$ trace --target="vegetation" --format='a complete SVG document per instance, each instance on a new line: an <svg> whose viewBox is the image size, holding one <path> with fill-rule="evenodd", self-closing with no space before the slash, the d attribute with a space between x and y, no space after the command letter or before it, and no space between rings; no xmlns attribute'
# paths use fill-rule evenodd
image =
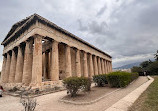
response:
<svg viewBox="0 0 158 111"><path fill-rule="evenodd" d="M107 75L107 79L109 84L110 84L111 87L123 87L127 86L130 82L137 78L138 78L139 74L138 76L138 73L131 73L118 71L117 72L113 72Z"/></svg>
<svg viewBox="0 0 158 111"><path fill-rule="evenodd" d="M84 77L70 77L65 79L64 78L63 83L67 89L67 93L69 94L70 92L71 96L72 97L76 96L76 95L80 88L80 90L90 90L91 82L92 81L88 78Z"/></svg>
<svg viewBox="0 0 158 111"><path fill-rule="evenodd" d="M140 76L141 75L144 75L144 71L147 75L158 75L158 50L156 54L154 54L155 61L150 61L152 60L142 62L140 65L141 66L136 67L138 66L134 66L131 70L133 72L138 72Z"/></svg>
<svg viewBox="0 0 158 111"><path fill-rule="evenodd" d="M102 87L106 84L108 84L108 83L107 79L106 74L100 74L98 75L94 75L93 77L93 81L98 85L96 86Z"/></svg>
<svg viewBox="0 0 158 111"><path fill-rule="evenodd" d="M129 110L130 111L157 111L158 109L158 77L154 77L154 81L147 89L137 100L132 106Z"/></svg>

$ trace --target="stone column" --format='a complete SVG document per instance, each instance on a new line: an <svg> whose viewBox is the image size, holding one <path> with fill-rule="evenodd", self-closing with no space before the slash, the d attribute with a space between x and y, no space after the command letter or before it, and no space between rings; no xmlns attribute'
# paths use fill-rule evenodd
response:
<svg viewBox="0 0 158 111"><path fill-rule="evenodd" d="M102 73L105 74L104 69L104 62L103 61L105 60L101 59L102 69Z"/></svg>
<svg viewBox="0 0 158 111"><path fill-rule="evenodd" d="M88 53L84 52L83 63L84 67L83 71L84 73L84 77L88 77L88 71L87 58L87 54Z"/></svg>
<svg viewBox="0 0 158 111"><path fill-rule="evenodd" d="M98 67L97 58L98 57L94 56L94 69L95 67L94 74L97 75L98 75Z"/></svg>
<svg viewBox="0 0 158 111"><path fill-rule="evenodd" d="M89 64L90 62L89 66L90 68L89 67L90 71L89 69L90 78L92 78L94 74L93 65L92 54L89 55L89 61L90 59Z"/></svg>
<svg viewBox="0 0 158 111"><path fill-rule="evenodd" d="M57 41L53 41L52 45L52 49L51 60L51 80L54 81L58 81L59 79L59 59L58 46L58 42Z"/></svg>
<svg viewBox="0 0 158 111"><path fill-rule="evenodd" d="M15 81L15 77L16 65L16 59L17 61L16 55L14 49L12 51L11 62L10 69L9 82L12 83Z"/></svg>
<svg viewBox="0 0 158 111"><path fill-rule="evenodd" d="M6 59L7 61L6 55L3 55L3 62L1 74L1 82L4 83L5 81L5 73L6 63Z"/></svg>
<svg viewBox="0 0 158 111"><path fill-rule="evenodd" d="M109 73L109 62L107 60L106 64L107 62L107 73Z"/></svg>
<svg viewBox="0 0 158 111"><path fill-rule="evenodd" d="M50 65L49 67L49 59L50 61L49 56L49 52L45 52L45 59L44 64L45 62L44 69L44 78L47 79L49 78L49 71L50 73L49 69Z"/></svg>
<svg viewBox="0 0 158 111"><path fill-rule="evenodd" d="M21 83L22 81L23 72L24 58L22 53L22 49L19 45L18 47L18 51L17 58L16 68L15 79L15 83Z"/></svg>
<svg viewBox="0 0 158 111"><path fill-rule="evenodd" d="M81 70L80 57L80 50L76 49L76 73L77 77L81 77Z"/></svg>
<svg viewBox="0 0 158 111"><path fill-rule="evenodd" d="M6 63L5 72L4 83L7 83L9 80L10 66L11 61L11 57L8 51L7 55L7 59Z"/></svg>
<svg viewBox="0 0 158 111"><path fill-rule="evenodd" d="M105 70L105 74L107 74L107 69L106 60L104 60L104 64Z"/></svg>
<svg viewBox="0 0 158 111"><path fill-rule="evenodd" d="M33 54L33 40L29 40L27 41L26 42L26 43L24 55L24 61L23 72L22 83L27 86L30 84L32 77L32 68Z"/></svg>
<svg viewBox="0 0 158 111"><path fill-rule="evenodd" d="M34 38L34 42L33 57L32 72L32 78L31 85L36 86L40 85L42 82L42 36L38 35L35 35Z"/></svg>
<svg viewBox="0 0 158 111"><path fill-rule="evenodd" d="M66 55L65 53L66 59L66 78L71 77L72 76L71 65L71 57L70 46L67 45L66 48L66 52L65 50Z"/></svg>
<svg viewBox="0 0 158 111"><path fill-rule="evenodd" d="M99 74L102 74L101 67L100 57L98 57L98 68L99 72L98 70Z"/></svg>

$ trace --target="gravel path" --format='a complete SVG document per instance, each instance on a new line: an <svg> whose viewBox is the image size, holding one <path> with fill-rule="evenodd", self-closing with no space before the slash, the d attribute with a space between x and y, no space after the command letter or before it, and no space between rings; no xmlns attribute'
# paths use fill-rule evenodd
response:
<svg viewBox="0 0 158 111"><path fill-rule="evenodd" d="M36 98L39 105L37 106L36 111L103 111L108 108L119 100L124 97L132 91L148 80L146 77L139 77L134 83L125 88L122 89L118 91L113 93L107 97L104 98L97 102L93 104L87 105L76 105L63 103L59 101L60 98L66 95L66 91L63 91L55 93L49 94L42 96ZM19 98L10 96L6 96L2 98L0 98L0 111L21 111L22 107L22 106L19 102Z"/></svg>

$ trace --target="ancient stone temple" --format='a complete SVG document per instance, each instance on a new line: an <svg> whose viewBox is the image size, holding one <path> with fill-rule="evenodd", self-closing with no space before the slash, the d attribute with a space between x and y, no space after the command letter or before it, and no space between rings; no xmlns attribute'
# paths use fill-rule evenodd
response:
<svg viewBox="0 0 158 111"><path fill-rule="evenodd" d="M25 86L42 86L46 84L59 84L62 79L73 76L78 76L91 77L98 74L108 73L112 71L112 60L111 56L104 52L91 45L85 41L76 36L44 18L36 14L34 14L14 24L2 43L0 43L4 46L3 55L3 62L1 76L1 83L4 84L13 84L11 85L21 84Z"/></svg>

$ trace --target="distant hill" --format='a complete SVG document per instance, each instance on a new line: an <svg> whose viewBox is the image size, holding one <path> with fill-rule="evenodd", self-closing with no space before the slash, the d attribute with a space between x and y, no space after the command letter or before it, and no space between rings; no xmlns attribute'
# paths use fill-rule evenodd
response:
<svg viewBox="0 0 158 111"><path fill-rule="evenodd" d="M139 66L141 62L136 62L138 63L133 63L121 66L122 67L113 68L116 69L128 69L133 67L134 66Z"/></svg>

